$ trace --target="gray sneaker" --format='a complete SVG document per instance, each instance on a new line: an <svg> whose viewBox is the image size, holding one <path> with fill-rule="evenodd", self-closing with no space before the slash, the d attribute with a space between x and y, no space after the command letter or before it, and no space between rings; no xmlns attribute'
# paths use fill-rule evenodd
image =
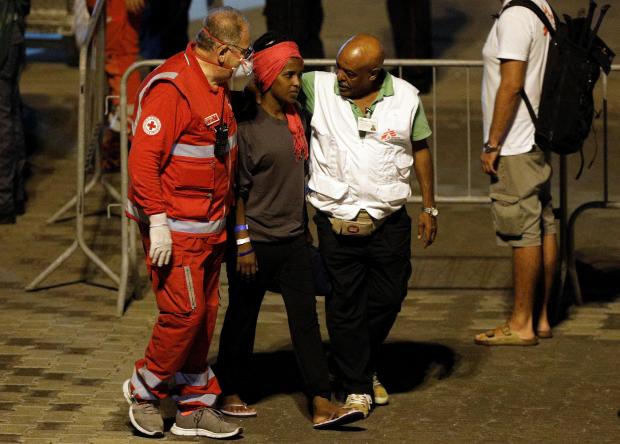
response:
<svg viewBox="0 0 620 444"><path fill-rule="evenodd" d="M129 417L131 422L135 429L145 435L153 437L162 437L164 434L164 423L160 412L158 403L154 402L139 402L132 396L130 388L130 381L126 380L123 384L123 393L128 403L130 403L129 412Z"/></svg>
<svg viewBox="0 0 620 444"><path fill-rule="evenodd" d="M242 433L243 429L236 424L226 422L220 412L212 408L204 407L193 411L190 414L184 415L177 411L176 420L170 431L175 435L188 436L204 436L212 438L227 438L235 436Z"/></svg>

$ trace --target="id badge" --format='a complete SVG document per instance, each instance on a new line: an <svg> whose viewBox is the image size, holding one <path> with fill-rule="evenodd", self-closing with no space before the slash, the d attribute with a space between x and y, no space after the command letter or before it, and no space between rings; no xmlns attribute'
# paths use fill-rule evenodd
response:
<svg viewBox="0 0 620 444"><path fill-rule="evenodd" d="M370 118L362 117L358 117L357 122L357 126L359 131L374 133L377 132L378 122L375 120Z"/></svg>

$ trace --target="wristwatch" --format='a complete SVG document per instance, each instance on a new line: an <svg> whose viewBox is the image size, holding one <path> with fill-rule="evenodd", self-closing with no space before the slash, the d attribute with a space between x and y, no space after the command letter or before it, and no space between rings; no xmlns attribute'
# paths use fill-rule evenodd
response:
<svg viewBox="0 0 620 444"><path fill-rule="evenodd" d="M434 207L424 207L422 208L424 212L432 216L433 217L437 217L439 213L439 211L436 207L432 206Z"/></svg>
<svg viewBox="0 0 620 444"><path fill-rule="evenodd" d="M483 152L486 153L492 153L498 151L499 151L500 147L499 143L497 146L491 146L488 142L488 141L484 143L483 148Z"/></svg>

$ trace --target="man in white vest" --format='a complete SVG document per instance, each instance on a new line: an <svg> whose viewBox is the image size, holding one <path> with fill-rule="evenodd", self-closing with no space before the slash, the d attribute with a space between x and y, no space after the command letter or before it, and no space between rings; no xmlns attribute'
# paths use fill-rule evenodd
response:
<svg viewBox="0 0 620 444"><path fill-rule="evenodd" d="M302 80L306 108L312 113L308 201L315 207L320 248L332 281L333 293L327 300L327 323L334 355L347 397L345 406L362 410L367 417L371 404L387 404L388 394L377 378L376 373L380 349L394 322L407 292L407 285L411 272L410 256L411 220L405 211L405 203L411 194L410 173L413 165L424 201L418 221L418 237L426 248L434 241L437 229L436 220L438 212L434 205L432 160L426 139L431 133L416 88L405 81L392 76L383 69L384 53L382 45L375 36L359 34L346 41L337 54L337 73L317 72L305 74Z"/></svg>

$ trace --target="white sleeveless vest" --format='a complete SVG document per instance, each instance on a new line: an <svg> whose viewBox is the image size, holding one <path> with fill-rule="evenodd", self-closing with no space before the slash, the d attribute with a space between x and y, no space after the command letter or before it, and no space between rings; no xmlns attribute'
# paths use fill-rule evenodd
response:
<svg viewBox="0 0 620 444"><path fill-rule="evenodd" d="M364 209L374 218L381 219L400 209L411 194L409 179L413 161L411 134L414 118L419 102L417 89L405 81L392 76L394 95L385 97L376 105L371 118L379 123L376 133L367 132L363 138L357 128L357 119L353 113L350 102L334 92L336 74L316 71L314 85L315 98L310 151L310 174L308 200L315 208L337 218L348 220L355 218L360 209Z"/></svg>

